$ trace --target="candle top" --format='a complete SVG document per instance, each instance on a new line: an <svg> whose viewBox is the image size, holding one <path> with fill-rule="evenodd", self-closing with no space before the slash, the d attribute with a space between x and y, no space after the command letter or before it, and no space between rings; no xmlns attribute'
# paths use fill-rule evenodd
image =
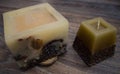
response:
<svg viewBox="0 0 120 74"><path fill-rule="evenodd" d="M60 23L65 22L67 23L68 21L58 12L49 4L47 3L42 3L44 4L40 4L27 7L16 10L11 11L3 13L4 25L5 37L18 36L15 34L22 34L22 36L24 32L24 35L31 34L31 31L32 33L34 28L34 32L44 28L48 28L45 26L51 27L51 25L58 25L55 23Z"/></svg>
<svg viewBox="0 0 120 74"><path fill-rule="evenodd" d="M103 18L99 17L91 20L88 20L81 23L84 24L90 31L91 29L91 33L92 32L96 35L100 35L98 34L108 32L111 30L116 30L116 28L109 23L104 20Z"/></svg>
<svg viewBox="0 0 120 74"><path fill-rule="evenodd" d="M57 21L57 20L51 12L50 13L46 6L46 4L43 4L43 7L40 3L41 6L34 6L23 8L16 10L4 13L7 17L8 19L9 20L6 19L9 25L11 25L12 28L13 26L15 30L16 28L16 32L21 32L26 30L31 29L35 27L40 26L42 25L51 23Z"/></svg>
<svg viewBox="0 0 120 74"><path fill-rule="evenodd" d="M108 28L104 25L103 24L98 18L98 21L93 22L91 25L93 27L94 27L95 30L98 31Z"/></svg>
<svg viewBox="0 0 120 74"><path fill-rule="evenodd" d="M55 17L50 13L46 10L45 9L37 8L35 9L34 9L27 11L22 14L15 14L17 15L13 16L13 20L16 22L12 23L17 25L15 25L16 31L20 32L28 29L29 29L42 25L54 22L56 21Z"/></svg>
<svg viewBox="0 0 120 74"><path fill-rule="evenodd" d="M107 47L108 47L115 44L116 40L116 28L106 21L104 19L100 18L96 18L82 22L78 32L77 35L79 38L85 45L89 50L90 48L91 53L94 54L100 50L105 49L107 45Z"/></svg>

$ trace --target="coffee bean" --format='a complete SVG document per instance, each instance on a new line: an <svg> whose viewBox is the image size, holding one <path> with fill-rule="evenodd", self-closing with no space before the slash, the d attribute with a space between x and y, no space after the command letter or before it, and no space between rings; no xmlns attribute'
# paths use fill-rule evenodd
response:
<svg viewBox="0 0 120 74"><path fill-rule="evenodd" d="M23 41L23 39L18 39L18 41Z"/></svg>
<svg viewBox="0 0 120 74"><path fill-rule="evenodd" d="M27 58L27 56L23 56L19 54L14 57L16 61L23 60Z"/></svg>

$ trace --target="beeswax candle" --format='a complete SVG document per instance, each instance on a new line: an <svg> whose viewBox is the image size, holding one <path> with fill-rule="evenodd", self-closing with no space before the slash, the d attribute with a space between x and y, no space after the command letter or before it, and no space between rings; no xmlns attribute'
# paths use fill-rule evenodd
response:
<svg viewBox="0 0 120 74"><path fill-rule="evenodd" d="M43 65L48 65L54 62L57 57L58 56L64 52L66 48L67 39L68 31L68 21L48 3L42 3L44 4L40 4L23 8L20 9L7 12L6 11L3 15L4 22L4 26L5 40L8 47L13 54L14 57L18 63L21 68L25 68L26 69L31 66L33 66L33 64L40 63L41 66L43 62L45 64ZM48 61L51 60L50 62Z"/></svg>
<svg viewBox="0 0 120 74"><path fill-rule="evenodd" d="M77 51L82 57L82 58L89 66L93 64L97 63L109 56L113 55L115 45L116 39L116 28L109 23L107 22L103 19L99 17L100 18L96 18L91 20L83 21L80 26L80 27L76 36L76 38L73 45L75 50L79 50ZM78 51L79 51L81 52L79 53Z"/></svg>

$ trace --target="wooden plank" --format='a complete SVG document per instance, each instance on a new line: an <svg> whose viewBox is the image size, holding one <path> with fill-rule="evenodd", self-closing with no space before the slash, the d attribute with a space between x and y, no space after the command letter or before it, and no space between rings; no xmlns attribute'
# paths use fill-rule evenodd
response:
<svg viewBox="0 0 120 74"><path fill-rule="evenodd" d="M120 62L119 64L120 59L119 54L120 56L120 25L120 1L118 0L0 0L0 74L22 74L120 74ZM4 39L3 23L2 14L4 12L17 9L24 7L33 5L41 3L43 3L44 2L48 2L54 7L63 15L68 19L70 23L69 32L67 51L68 51L64 56L60 57L58 61L56 63L49 67L35 67L29 70L24 72L20 70L14 59L13 59L11 54L7 47L6 47ZM106 20L112 24L116 27L118 31L117 34L117 38L115 55L112 57L92 67L87 67L81 59L74 50L72 46L72 45L78 29L80 25L80 22L96 17L100 17L99 16L104 18Z"/></svg>

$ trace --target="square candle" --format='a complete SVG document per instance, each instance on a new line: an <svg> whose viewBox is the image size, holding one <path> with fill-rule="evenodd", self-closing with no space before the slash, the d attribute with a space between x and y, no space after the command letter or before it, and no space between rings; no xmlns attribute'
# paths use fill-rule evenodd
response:
<svg viewBox="0 0 120 74"><path fill-rule="evenodd" d="M39 65L49 65L56 61L57 57L65 52L66 48L67 39L68 31L68 21L58 12L50 5L47 3L42 3L44 4L40 4L23 8L16 10L11 11L3 13L4 24L4 28L5 40L8 47L12 53L19 66L23 69L29 69L27 68L32 67L35 65L39 63Z"/></svg>
<svg viewBox="0 0 120 74"><path fill-rule="evenodd" d="M83 60L88 66L91 66L96 64L103 60L107 59L107 58L112 56L114 53L116 38L116 28L109 23L105 21L105 20L100 17L98 18L97 18L89 20L82 22L78 31L74 42L73 45L74 48Z"/></svg>

